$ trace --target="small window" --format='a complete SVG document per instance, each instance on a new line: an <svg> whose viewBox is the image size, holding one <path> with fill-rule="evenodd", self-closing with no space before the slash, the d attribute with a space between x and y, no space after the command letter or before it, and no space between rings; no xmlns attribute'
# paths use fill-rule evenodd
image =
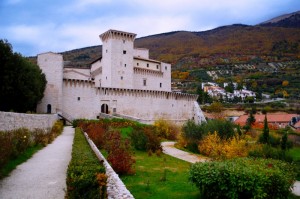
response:
<svg viewBox="0 0 300 199"><path fill-rule="evenodd" d="M123 54L126 54L126 50L123 50Z"/></svg>
<svg viewBox="0 0 300 199"><path fill-rule="evenodd" d="M126 63L124 66L126 67Z"/></svg>
<svg viewBox="0 0 300 199"><path fill-rule="evenodd" d="M106 53L108 53L108 50L106 48Z"/></svg>
<svg viewBox="0 0 300 199"><path fill-rule="evenodd" d="M146 86L146 79L143 79L143 86Z"/></svg>
<svg viewBox="0 0 300 199"><path fill-rule="evenodd" d="M157 65L156 68L159 69L159 65Z"/></svg>
<svg viewBox="0 0 300 199"><path fill-rule="evenodd" d="M77 100L80 101L80 97L78 97Z"/></svg>
<svg viewBox="0 0 300 199"><path fill-rule="evenodd" d="M123 80L123 76L121 76L121 80Z"/></svg>
<svg viewBox="0 0 300 199"><path fill-rule="evenodd" d="M123 40L123 43L125 43L125 40Z"/></svg>
<svg viewBox="0 0 300 199"><path fill-rule="evenodd" d="M162 87L162 83L160 83L160 89Z"/></svg>
<svg viewBox="0 0 300 199"><path fill-rule="evenodd" d="M139 66L139 63L137 63L137 66Z"/></svg>
<svg viewBox="0 0 300 199"><path fill-rule="evenodd" d="M147 62L147 67L149 67L149 64Z"/></svg>
<svg viewBox="0 0 300 199"><path fill-rule="evenodd" d="M95 117L98 119L99 119L99 116Z"/></svg>
<svg viewBox="0 0 300 199"><path fill-rule="evenodd" d="M165 66L165 70L167 70L167 66Z"/></svg>

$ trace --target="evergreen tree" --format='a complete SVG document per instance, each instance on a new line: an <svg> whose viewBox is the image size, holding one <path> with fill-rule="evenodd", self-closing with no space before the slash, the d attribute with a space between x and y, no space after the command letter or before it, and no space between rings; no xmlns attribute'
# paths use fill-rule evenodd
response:
<svg viewBox="0 0 300 199"><path fill-rule="evenodd" d="M264 123L263 134L262 139L262 143L266 143L269 144L269 130L267 118L267 115L265 115Z"/></svg>
<svg viewBox="0 0 300 199"><path fill-rule="evenodd" d="M12 110L18 112L35 111L36 105L43 97L44 90L46 85L46 80L45 76L42 72L38 66L30 62L19 54L13 52L11 44L4 40L0 40L0 111L8 111Z"/></svg>
<svg viewBox="0 0 300 199"><path fill-rule="evenodd" d="M287 148L288 139L287 132L284 132L284 133L281 140L281 149L285 151L288 147Z"/></svg>

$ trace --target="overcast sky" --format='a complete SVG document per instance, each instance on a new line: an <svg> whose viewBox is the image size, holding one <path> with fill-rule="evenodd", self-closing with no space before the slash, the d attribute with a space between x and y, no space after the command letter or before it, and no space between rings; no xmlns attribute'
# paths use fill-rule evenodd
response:
<svg viewBox="0 0 300 199"><path fill-rule="evenodd" d="M14 51L19 52L25 56L34 56L40 53L51 51L58 52L96 45L101 45L99 35L109 29L114 29L136 33L138 37L167 32L180 30L197 31L209 30L220 26L238 23L254 25L280 15L294 12L300 10L300 0L0 0L0 39L6 39L12 44Z"/></svg>

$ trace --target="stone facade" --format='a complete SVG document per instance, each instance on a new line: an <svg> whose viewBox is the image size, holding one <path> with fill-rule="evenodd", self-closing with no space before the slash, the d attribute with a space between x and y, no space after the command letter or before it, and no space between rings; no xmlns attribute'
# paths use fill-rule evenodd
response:
<svg viewBox="0 0 300 199"><path fill-rule="evenodd" d="M42 102L38 105L37 110L40 112L59 113L65 116L69 115L73 118L81 118L96 119L100 113L112 114L116 114L120 117L124 116L138 118L142 121L150 123L160 118L181 123L189 119L195 119L198 123L205 120L201 110L198 105L194 103L197 99L197 95L178 93L171 92L171 65L158 61L149 59L149 49L134 48L134 44L135 34L114 30L110 30L100 35L103 44L101 57L92 63L89 69L65 68L64 69L62 55L53 53L46 53L38 55L38 64L46 76L48 83Z"/></svg>
<svg viewBox="0 0 300 199"><path fill-rule="evenodd" d="M26 114L20 113L4 112L0 112L0 131L7 131L16 129L21 128L26 128L30 130L33 130L37 128L42 129L52 128L52 127L57 120L58 120L58 116L55 114Z"/></svg>

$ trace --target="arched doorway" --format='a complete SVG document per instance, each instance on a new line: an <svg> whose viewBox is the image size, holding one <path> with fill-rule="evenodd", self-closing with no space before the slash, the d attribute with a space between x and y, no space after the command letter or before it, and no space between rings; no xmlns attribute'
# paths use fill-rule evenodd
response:
<svg viewBox="0 0 300 199"><path fill-rule="evenodd" d="M47 107L47 114L51 114L51 104L48 104Z"/></svg>
<svg viewBox="0 0 300 199"><path fill-rule="evenodd" d="M108 105L106 104L102 104L101 107L101 113L105 113L108 114Z"/></svg>

